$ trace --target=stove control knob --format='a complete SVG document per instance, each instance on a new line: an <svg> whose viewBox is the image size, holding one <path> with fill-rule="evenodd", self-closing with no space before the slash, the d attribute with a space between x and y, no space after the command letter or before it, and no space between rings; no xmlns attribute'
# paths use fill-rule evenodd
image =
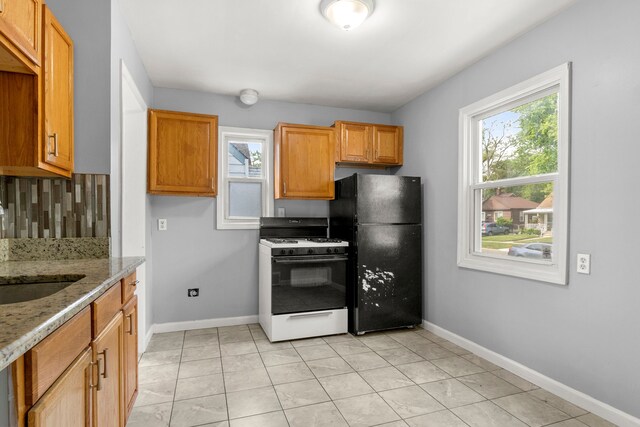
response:
<svg viewBox="0 0 640 427"><path fill-rule="evenodd" d="M331 253L332 252L331 248L328 248L327 251L327 253Z"/></svg>
<svg viewBox="0 0 640 427"><path fill-rule="evenodd" d="M280 253L283 255L286 254L286 250L285 249L281 249Z"/></svg>
<svg viewBox="0 0 640 427"><path fill-rule="evenodd" d="M289 252L290 255L293 255L294 254L294 250L292 249L290 249Z"/></svg>
<svg viewBox="0 0 640 427"><path fill-rule="evenodd" d="M314 250L312 249L308 249L307 253L309 254L313 254L314 252Z"/></svg>
<svg viewBox="0 0 640 427"><path fill-rule="evenodd" d="M334 253L339 253L340 251L340 249L339 248L335 248L334 251Z"/></svg>

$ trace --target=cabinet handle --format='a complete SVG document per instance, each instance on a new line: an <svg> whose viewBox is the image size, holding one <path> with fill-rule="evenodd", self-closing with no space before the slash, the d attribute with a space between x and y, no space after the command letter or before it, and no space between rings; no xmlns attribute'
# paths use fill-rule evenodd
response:
<svg viewBox="0 0 640 427"><path fill-rule="evenodd" d="M283 193L285 196L287 192L286 187L286 181L284 181L283 184Z"/></svg>
<svg viewBox="0 0 640 427"><path fill-rule="evenodd" d="M104 348L103 352L97 354L103 354L103 370L102 374L99 373L98 378L100 378L100 374L105 379L109 378L108 377L107 356L108 358L108 348ZM100 359L98 359L99 363Z"/></svg>
<svg viewBox="0 0 640 427"><path fill-rule="evenodd" d="M53 157L58 157L58 135L57 133L53 133L53 134L48 136L49 139L53 138L53 140L54 146L53 151L49 151L48 154L53 155L55 156ZM4 0L0 0L0 2L2 1Z"/></svg>
<svg viewBox="0 0 640 427"><path fill-rule="evenodd" d="M130 335L134 335L133 316L133 314L131 314L126 317L129 319L129 330L124 332L130 333L128 334Z"/></svg>
<svg viewBox="0 0 640 427"><path fill-rule="evenodd" d="M130 285L135 287L139 282L139 280L134 280L136 281L130 282Z"/></svg>

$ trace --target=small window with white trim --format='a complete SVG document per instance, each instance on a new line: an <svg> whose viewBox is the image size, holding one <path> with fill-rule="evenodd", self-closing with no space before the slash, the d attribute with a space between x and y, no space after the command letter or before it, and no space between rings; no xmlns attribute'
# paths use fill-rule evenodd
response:
<svg viewBox="0 0 640 427"><path fill-rule="evenodd" d="M219 127L219 157L220 161L219 174L219 190L217 200L217 229L250 229L259 228L259 217L264 216L273 216L273 189L271 183L271 167L273 132L268 130L262 130L225 127Z"/></svg>
<svg viewBox="0 0 640 427"><path fill-rule="evenodd" d="M460 110L458 245L458 266L566 285L568 218L569 112L569 90L570 64L567 63L468 106ZM484 212L494 211L494 224L485 223Z"/></svg>

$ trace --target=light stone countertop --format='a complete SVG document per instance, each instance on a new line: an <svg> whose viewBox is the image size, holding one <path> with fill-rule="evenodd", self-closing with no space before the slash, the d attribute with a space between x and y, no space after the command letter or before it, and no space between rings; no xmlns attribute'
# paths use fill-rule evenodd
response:
<svg viewBox="0 0 640 427"><path fill-rule="evenodd" d="M135 271L136 267L144 262L144 257L127 257L119 258L33 261L10 261L0 262L0 282L20 282L22 277L45 275L82 275L86 277L52 295L40 299L12 304L0 305L0 370L3 369L88 305L119 280Z"/></svg>

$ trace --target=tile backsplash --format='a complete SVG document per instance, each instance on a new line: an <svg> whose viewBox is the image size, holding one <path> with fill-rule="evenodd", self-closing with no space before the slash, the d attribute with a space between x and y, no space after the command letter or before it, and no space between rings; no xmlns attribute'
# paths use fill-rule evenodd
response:
<svg viewBox="0 0 640 427"><path fill-rule="evenodd" d="M110 201L109 176L94 174L74 174L70 180L62 178L29 178L0 176L0 199L5 214L1 216L0 238L61 238L84 237L109 237L110 223Z"/></svg>

